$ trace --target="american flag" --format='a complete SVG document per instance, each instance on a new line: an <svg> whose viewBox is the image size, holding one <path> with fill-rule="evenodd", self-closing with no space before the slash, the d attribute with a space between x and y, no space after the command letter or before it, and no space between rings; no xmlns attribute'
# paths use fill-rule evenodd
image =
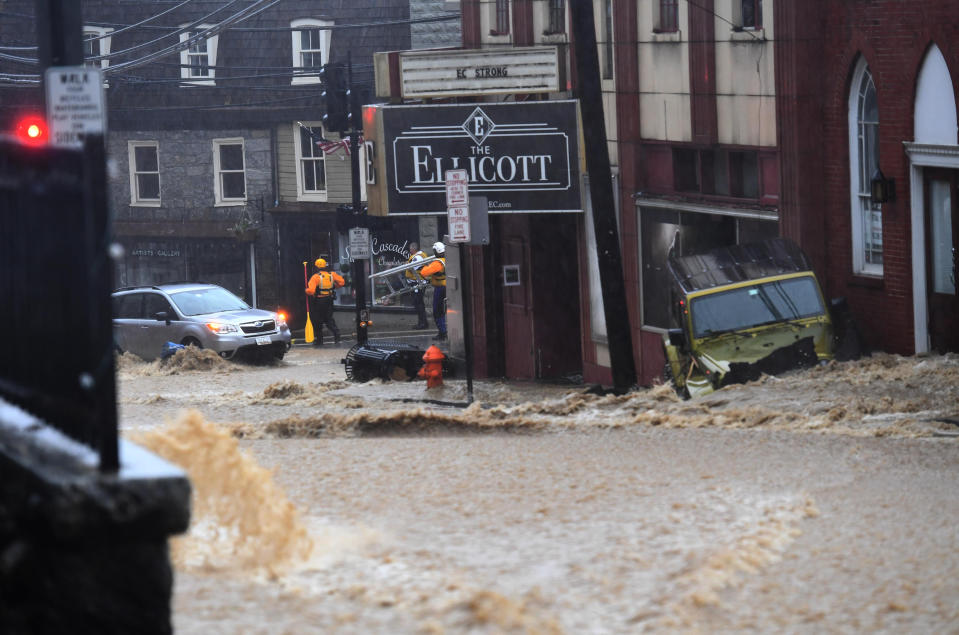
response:
<svg viewBox="0 0 959 635"><path fill-rule="evenodd" d="M332 141L324 139L320 139L315 142L318 147L326 154L331 154L336 152L342 148L348 156L351 154L350 143L349 139L345 139L337 141ZM359 143L363 142L362 136L361 138L360 136Z"/></svg>

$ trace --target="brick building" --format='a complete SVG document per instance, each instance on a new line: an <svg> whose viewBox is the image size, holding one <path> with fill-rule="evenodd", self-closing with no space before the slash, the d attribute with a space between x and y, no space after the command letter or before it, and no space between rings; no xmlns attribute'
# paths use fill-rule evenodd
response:
<svg viewBox="0 0 959 635"><path fill-rule="evenodd" d="M780 204L783 234L797 238L816 261L829 296L846 296L870 347L897 353L958 350L959 304L956 300L957 199L959 164L956 107L959 82L959 26L956 3L946 0L917 3L902 0L855 3L824 0L811 2L775 2L775 17L779 36L776 49L777 101L783 181ZM881 174L896 190L890 199L881 203L869 197L871 182Z"/></svg>

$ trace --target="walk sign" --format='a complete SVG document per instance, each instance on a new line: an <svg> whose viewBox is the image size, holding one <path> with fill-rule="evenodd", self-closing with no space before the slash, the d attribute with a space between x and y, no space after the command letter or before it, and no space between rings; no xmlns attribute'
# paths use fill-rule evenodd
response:
<svg viewBox="0 0 959 635"><path fill-rule="evenodd" d="M49 67L45 72L45 82L47 109L47 119L50 130L49 138L51 146L67 148L82 148L86 136L91 134L106 135L106 114L102 73L99 69L82 66Z"/></svg>

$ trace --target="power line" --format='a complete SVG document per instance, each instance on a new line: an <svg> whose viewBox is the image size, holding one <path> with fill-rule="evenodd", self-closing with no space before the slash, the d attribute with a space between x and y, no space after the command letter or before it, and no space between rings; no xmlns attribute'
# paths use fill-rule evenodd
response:
<svg viewBox="0 0 959 635"><path fill-rule="evenodd" d="M104 74L113 74L125 69L132 68L146 64L152 61L187 49L200 41L204 41L215 35L231 24L248 19L278 4L281 0L257 0L254 4L215 25L194 33L180 42L138 59L111 66L104 70Z"/></svg>
<svg viewBox="0 0 959 635"><path fill-rule="evenodd" d="M307 26L293 27L232 27L228 30L235 32L294 32L306 30L316 30L336 32L361 28L373 28L434 23L452 21L461 19L461 13L444 13L426 17L403 20L382 21L373 23L362 23L334 24L327 26L318 26L311 28ZM94 39L106 39L134 25L96 21L96 25L92 24L87 26L119 27L123 28L95 38L89 38L83 41L90 41ZM9 50L37 51L36 45L26 45L22 46L0 46L0 51ZM175 31L181 28L172 26L153 26L140 28L160 30Z"/></svg>

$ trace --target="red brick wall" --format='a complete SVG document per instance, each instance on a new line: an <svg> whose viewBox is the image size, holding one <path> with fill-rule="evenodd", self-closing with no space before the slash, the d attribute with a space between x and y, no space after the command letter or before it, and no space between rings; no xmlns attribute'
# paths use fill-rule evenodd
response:
<svg viewBox="0 0 959 635"><path fill-rule="evenodd" d="M891 352L907 354L914 352L909 167L902 143L913 139L913 109L918 73L928 47L934 43L941 49L953 76L954 87L959 85L959 10L956 0L874 0L868 3L839 0L795 0L776 2L777 112L782 159L781 233L798 239L815 261L828 297L846 296L870 346ZM852 71L860 54L865 56L877 88L880 123L880 166L884 174L896 181L896 200L883 206L884 276L879 280L852 275L848 122L848 95Z"/></svg>

